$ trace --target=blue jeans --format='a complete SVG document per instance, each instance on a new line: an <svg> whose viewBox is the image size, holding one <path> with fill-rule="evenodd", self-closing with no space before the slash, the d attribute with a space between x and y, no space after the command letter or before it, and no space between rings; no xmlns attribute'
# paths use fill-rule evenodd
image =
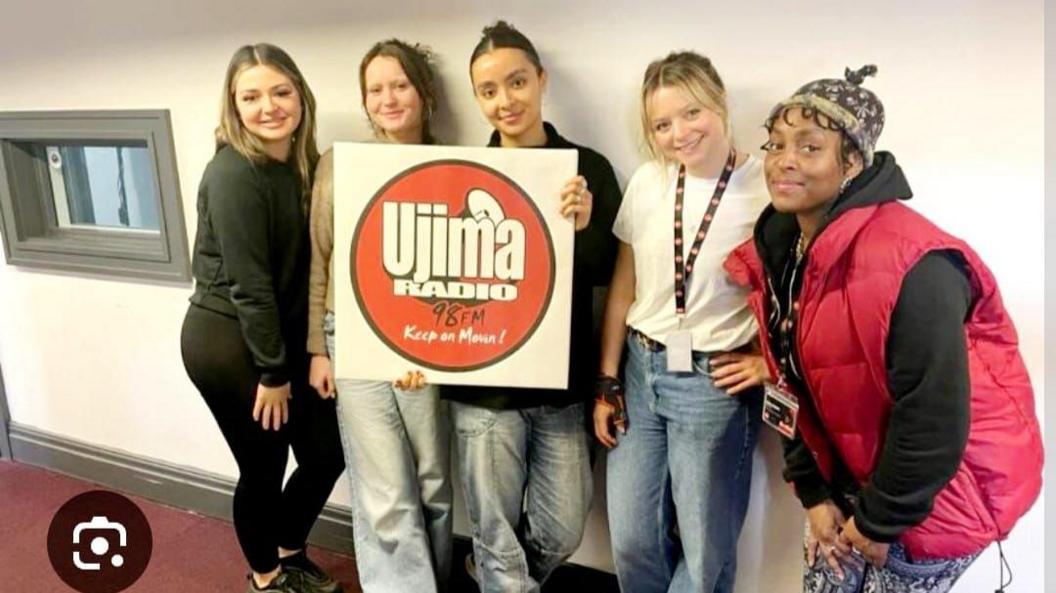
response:
<svg viewBox="0 0 1056 593"><path fill-rule="evenodd" d="M618 436L618 445L607 454L607 499L614 563L621 590L636 593L733 593L737 542L749 502L752 459L761 420L761 390L753 390L732 397L714 386L708 374L708 355L694 352L692 373L671 373L666 370L666 351L653 352L630 336L625 372L628 421L627 432Z"/></svg>
<svg viewBox="0 0 1056 593"><path fill-rule="evenodd" d="M537 593L549 574L577 549L582 538L592 493L592 483L583 403L561 408L545 406L516 410L497 410L451 401L458 442L460 474L472 531L478 582L482 593Z"/></svg>
<svg viewBox="0 0 1056 593"><path fill-rule="evenodd" d="M431 386L412 392L404 392L383 381L338 380L337 415L351 485L355 557L362 590L366 593L386 593L398 591L429 593L446 590L451 568L452 512L452 486L450 480L450 423L446 402L439 400L437 388ZM328 351L333 354L333 314L328 312L325 325Z"/></svg>

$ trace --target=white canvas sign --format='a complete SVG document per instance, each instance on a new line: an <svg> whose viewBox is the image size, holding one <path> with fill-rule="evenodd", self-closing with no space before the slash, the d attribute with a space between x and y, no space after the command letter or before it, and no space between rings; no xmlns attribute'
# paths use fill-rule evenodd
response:
<svg viewBox="0 0 1056 593"><path fill-rule="evenodd" d="M559 193L564 184L577 174L576 150L478 148L339 143L334 147L334 253L337 377L391 381L409 370L421 370L430 383L558 388L567 388L574 232L573 221L559 215Z"/></svg>

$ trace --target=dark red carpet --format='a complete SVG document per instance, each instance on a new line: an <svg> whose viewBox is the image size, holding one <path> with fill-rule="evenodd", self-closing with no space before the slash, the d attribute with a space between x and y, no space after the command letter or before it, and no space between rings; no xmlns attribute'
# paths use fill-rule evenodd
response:
<svg viewBox="0 0 1056 593"><path fill-rule="evenodd" d="M245 577L248 569L239 549L233 528L229 523L160 505L137 497L130 497L140 506L150 523L154 538L152 559L141 580L125 591L151 593L181 592L222 593L243 593L247 584ZM72 591L55 574L50 564L46 547L47 531L53 515L64 503L77 494L100 488L92 484L37 468L4 460L0 464L0 591L15 593L68 593ZM318 564L343 583L347 593L360 593L353 558L313 548L308 552Z"/></svg>

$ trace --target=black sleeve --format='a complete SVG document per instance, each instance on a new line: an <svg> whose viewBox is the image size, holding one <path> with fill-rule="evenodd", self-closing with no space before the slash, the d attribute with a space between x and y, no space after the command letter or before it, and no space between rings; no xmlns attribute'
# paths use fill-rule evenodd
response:
<svg viewBox="0 0 1056 593"><path fill-rule="evenodd" d="M614 171L610 163L600 154L590 154L583 152L579 157L583 161L580 174L587 178L588 188L593 197L591 219L587 227L576 233L575 240L575 261L582 263L594 286L608 286L611 280L618 248L618 242L612 231L622 196Z"/></svg>
<svg viewBox="0 0 1056 593"><path fill-rule="evenodd" d="M792 439L783 439L785 467L783 471L783 478L794 485L796 495L804 508L808 509L832 497L831 489L825 481L819 470L811 452L802 439L798 431Z"/></svg>
<svg viewBox="0 0 1056 593"><path fill-rule="evenodd" d="M892 542L905 530L923 521L931 511L934 498L954 475L961 461L969 433L970 389L967 349L964 323L972 304L972 291L959 254L952 252L933 252L924 257L906 276L893 312L887 346L887 377L894 402L879 462L870 480L861 490L855 514L856 527L873 541Z"/></svg>
<svg viewBox="0 0 1056 593"><path fill-rule="evenodd" d="M246 344L253 355L254 363L261 375L261 383L268 386L280 386L290 381L286 366L286 351L280 327L280 321L271 269L270 244L270 215L266 191L247 164L244 168L231 166L220 168L214 172L208 182L209 210L210 221L219 244L223 265L230 287L230 299L236 310Z"/></svg>

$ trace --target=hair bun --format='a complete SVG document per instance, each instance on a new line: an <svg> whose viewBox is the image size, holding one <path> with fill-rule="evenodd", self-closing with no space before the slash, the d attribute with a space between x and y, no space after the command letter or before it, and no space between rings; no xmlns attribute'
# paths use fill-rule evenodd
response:
<svg viewBox="0 0 1056 593"><path fill-rule="evenodd" d="M872 64L868 64L853 72L850 68L845 68L845 79L852 84L857 85L861 85L865 78L871 76L875 76L877 72L877 66Z"/></svg>
<svg viewBox="0 0 1056 593"><path fill-rule="evenodd" d="M511 24L504 20L500 19L491 24L484 27L482 32L485 37L489 36L497 32L508 32L516 29Z"/></svg>

